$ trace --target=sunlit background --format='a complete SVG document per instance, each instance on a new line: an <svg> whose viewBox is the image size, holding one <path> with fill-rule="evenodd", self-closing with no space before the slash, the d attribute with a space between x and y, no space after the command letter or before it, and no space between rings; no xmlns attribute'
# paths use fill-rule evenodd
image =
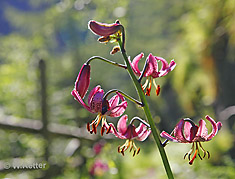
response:
<svg viewBox="0 0 235 179"><path fill-rule="evenodd" d="M203 143L203 147L211 153L210 159L205 158L201 160L197 157L192 167L183 157L191 148L191 144L183 144L171 143L166 146L166 152L174 174L175 178L186 179L222 178L226 179L235 178L235 60L234 56L235 48L235 0L227 0L196 1L132 0L121 1L115 0L38 0L0 0L0 178L18 178L22 179L49 178L59 179L66 178L112 178L116 179L137 178L166 178L164 168L156 145L151 135L145 142L136 142L137 146L141 148L139 155L132 157L132 153L126 152L124 157L117 152L117 147L125 142L108 135L102 138L99 134L93 135L86 131L86 123L92 121L96 116L85 110L70 94L79 71L83 63L92 56L98 55L120 63L124 63L121 54L110 55L113 44L104 45L97 42L97 37L88 30L87 25L88 21L92 19L102 22L112 23L118 18L126 29L126 50L131 59L141 52L147 57L149 53L165 58L169 63L173 58L177 64L176 68L165 77L157 79L157 83L161 85L161 92L158 97L152 90L151 97L147 98L155 122L160 132L164 130L170 133L178 121L184 117L189 117L197 123L208 114L217 121L221 121L223 126L216 137L211 141ZM90 90L99 83L105 91L117 88L137 98L137 93L126 71L102 62L92 61ZM145 119L143 111L132 103L128 103L128 107L125 113L131 118L137 116ZM46 164L46 168L38 169L6 169L6 164L13 165L28 165L36 163ZM115 123L118 119L112 118L108 121ZM207 123L209 129L211 124Z"/></svg>

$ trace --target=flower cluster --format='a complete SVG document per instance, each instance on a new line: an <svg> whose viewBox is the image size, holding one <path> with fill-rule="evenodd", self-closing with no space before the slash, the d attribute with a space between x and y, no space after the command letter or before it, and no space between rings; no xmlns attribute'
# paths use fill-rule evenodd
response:
<svg viewBox="0 0 235 179"><path fill-rule="evenodd" d="M87 129L92 135L92 133L96 134L98 126L101 123L100 131L101 135L110 133L116 136L117 138L127 140L123 145L118 147L118 152L124 156L124 152L127 150L133 151L133 156L137 155L141 150L135 145L134 140L143 141L149 136L151 132L154 132L154 139L161 147L165 147L168 141L183 143L192 143L192 147L190 151L184 155L184 159L188 154L189 164L193 164L194 160L198 155L201 160L206 156L210 157L210 153L203 148L201 142L209 141L215 136L222 126L221 122L215 122L212 118L207 115L206 118L212 125L212 131L209 135L205 120L200 119L198 127L192 120L186 118L179 121L171 135L164 131L159 135L167 140L159 144L160 139L156 139L157 132L150 116L151 115L148 108L143 101L146 101L144 96L150 96L152 84L156 87L156 95L158 96L160 92L160 86L156 83L155 79L166 75L176 67L175 61L173 60L169 63L162 57L155 56L151 53L147 56L144 67L142 71L139 68L139 63L145 54L141 53L132 60L127 57L125 49L125 35L124 28L118 20L112 24L107 24L98 22L91 20L88 24L89 29L95 34L101 37L97 40L102 43L117 42L120 46L115 46L111 52L112 55L121 50L125 61L125 65L119 64L106 59L102 57L95 56L89 59L82 67L75 82L75 86L71 93L76 100L89 112L97 114L97 116L91 123L87 121ZM105 94L100 85L95 86L88 95L87 104L84 99L89 88L90 84L90 78L91 68L90 64L93 59L98 59L113 65L126 69L130 74L138 92L141 102L117 89L112 89ZM128 123L128 115L124 114L127 107L127 103L126 99L127 99L141 107L143 107L148 121L151 121L150 125L144 120L138 117L133 117ZM111 117L120 118L117 123L117 127L112 123L107 123L107 116ZM140 123L138 127L134 126L134 121L138 121ZM142 78L146 78L145 83L141 83ZM109 99L108 97L114 93L116 93ZM203 155L199 154L202 150Z"/></svg>

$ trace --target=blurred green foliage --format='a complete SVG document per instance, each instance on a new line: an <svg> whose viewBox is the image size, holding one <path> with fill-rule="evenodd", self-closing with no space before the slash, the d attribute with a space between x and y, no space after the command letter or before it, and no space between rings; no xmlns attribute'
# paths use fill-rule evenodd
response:
<svg viewBox="0 0 235 179"><path fill-rule="evenodd" d="M104 45L97 42L97 36L93 35L87 28L88 21L94 19L101 22L112 23L118 18L125 27L127 39L126 49L131 58L144 51L145 57L150 53L165 58L168 62L174 58L177 64L173 72L157 81L161 86L161 96L155 96L153 92L148 100L153 117L160 130L171 131L179 119L183 117L190 117L196 121L207 114L213 117L216 121L221 120L224 126L214 140L203 145L211 154L211 158L202 160L196 159L194 166L189 166L187 161L183 159L183 155L189 150L190 146L181 144L169 144L166 149L175 178L235 178L234 166L235 167L234 111L226 118L221 118L221 111L235 104L235 61L234 57L235 43L235 4L234 0L189 1L137 0L118 1L100 0L53 0L27 1L0 1L0 107L2 114L35 120L41 120L40 99L40 88L38 63L41 58L46 61L47 69L49 122L81 127L96 117L82 108L73 98L70 93L73 88L76 77L83 63L93 55L98 55L123 64L122 56L118 53L113 56L109 54L112 48L111 44ZM52 178L89 178L89 170L97 158L109 165L109 171L98 177L103 178L166 178L157 149L151 137L144 143L137 143L141 148L140 154L134 158L126 152L125 158L117 153L117 146L124 142L120 140L107 139L101 153L96 156L92 149L94 142L86 141L80 141L79 148L71 155L65 153L67 146L77 144L73 139L66 139L58 137L52 140L50 146L49 169L32 171L13 171L0 173L1 178L42 178L47 170ZM6 161L15 158L43 158L45 153L44 147L48 145L46 140L40 135L27 134L2 128L0 128L0 161ZM125 70L110 66L102 62L92 61L91 85L90 90L99 83L105 91L117 88L137 98L137 94ZM126 111L130 118L137 116L144 118L144 113L134 105L130 103ZM114 123L117 119L107 119Z"/></svg>

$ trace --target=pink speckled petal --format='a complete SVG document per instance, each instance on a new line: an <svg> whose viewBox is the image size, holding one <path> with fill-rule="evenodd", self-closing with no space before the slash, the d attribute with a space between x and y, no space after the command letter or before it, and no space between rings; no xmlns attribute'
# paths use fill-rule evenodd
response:
<svg viewBox="0 0 235 179"><path fill-rule="evenodd" d="M139 76L141 75L141 73L139 69L138 64L141 58L143 58L144 54L142 53L140 53L140 54L136 56L133 60L131 64L131 66L135 74Z"/></svg>
<svg viewBox="0 0 235 179"><path fill-rule="evenodd" d="M78 102L86 109L90 112L94 113L90 108L90 107L86 105L76 90L74 89L71 93Z"/></svg>
<svg viewBox="0 0 235 179"><path fill-rule="evenodd" d="M154 56L150 53L148 57L147 58L148 62L147 63L148 65L146 69L144 77L145 75L145 77L149 76L152 76L154 72L154 75L157 75L158 73L158 64Z"/></svg>
<svg viewBox="0 0 235 179"><path fill-rule="evenodd" d="M105 113L107 114L107 115L111 117L118 117L122 115L125 111L127 107L127 101L124 101L117 106L112 109L111 109Z"/></svg>
<svg viewBox="0 0 235 179"><path fill-rule="evenodd" d="M170 141L175 142L179 142L177 139L166 132L164 131L162 131L160 135L162 137Z"/></svg>
<svg viewBox="0 0 235 179"><path fill-rule="evenodd" d="M151 131L150 129L148 130L146 126L143 124L141 124L136 130L138 134L137 140L142 141L143 141L150 135Z"/></svg>
<svg viewBox="0 0 235 179"><path fill-rule="evenodd" d="M189 141L185 139L184 135L183 130L190 130L190 128L184 129L184 125L185 121L182 119L181 119L176 126L174 130L174 135L176 139L180 142L184 143L188 143ZM186 132L190 133L188 131L184 131L184 132L188 133Z"/></svg>
<svg viewBox="0 0 235 179"><path fill-rule="evenodd" d="M116 95L114 96L108 101L110 109L111 109L117 106L119 102L119 97L120 96Z"/></svg>
<svg viewBox="0 0 235 179"><path fill-rule="evenodd" d="M115 135L115 136L121 139L127 139L122 133L118 132L117 131L115 127L112 123L109 123L109 126L111 126L110 134L111 133ZM108 126L106 126L107 127L108 129Z"/></svg>
<svg viewBox="0 0 235 179"><path fill-rule="evenodd" d="M211 140L217 133L218 131L218 127L221 128L222 124L221 126L219 123L217 127L217 124L212 118L207 115L206 116L205 118L212 124L212 131L207 137L207 141Z"/></svg>
<svg viewBox="0 0 235 179"><path fill-rule="evenodd" d="M208 135L208 130L206 126L206 122L205 121L201 119L199 122L199 127L197 135L198 136L204 139L206 139L206 138Z"/></svg>
<svg viewBox="0 0 235 179"><path fill-rule="evenodd" d="M90 107L92 111L100 113L102 112L102 105L104 93L103 89L100 89L96 91L91 99L90 103Z"/></svg>
<svg viewBox="0 0 235 179"><path fill-rule="evenodd" d="M127 129L127 124L126 123L128 119L128 117L129 116L126 115L122 116L119 120L117 124L117 129L120 134L124 135L126 133Z"/></svg>
<svg viewBox="0 0 235 179"><path fill-rule="evenodd" d="M166 65L162 65L162 67L160 71L159 72L159 77L165 76L166 75L176 67L176 62L175 64L174 60L172 60L169 65L169 67L167 63L167 65L165 64Z"/></svg>
<svg viewBox="0 0 235 179"><path fill-rule="evenodd" d="M88 96L88 105L90 106L92 99L95 93L97 93L97 90L98 92L101 88L100 84L99 86L98 84L96 87L92 89Z"/></svg>

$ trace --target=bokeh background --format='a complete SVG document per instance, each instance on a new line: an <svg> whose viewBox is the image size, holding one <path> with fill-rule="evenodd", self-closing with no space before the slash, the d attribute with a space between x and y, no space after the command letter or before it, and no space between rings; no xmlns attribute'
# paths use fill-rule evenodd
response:
<svg viewBox="0 0 235 179"><path fill-rule="evenodd" d="M151 136L144 142L136 142L137 146L141 148L140 154L134 157L128 152L123 156L117 153L117 147L125 142L110 136L90 135L85 128L87 122L91 122L96 116L87 112L81 105L76 102L70 94L79 71L83 63L93 55L98 55L123 64L121 53L111 56L109 53L112 48L112 44L103 45L97 42L97 37L88 30L87 25L88 21L92 19L102 22L112 23L118 18L126 28L126 47L128 55L132 58L143 51L146 58L149 53L163 57L168 61L174 58L178 66L168 75L156 81L162 86L160 96L156 96L153 91L148 100L154 120L159 130L172 131L176 123L183 117L189 117L196 122L208 114L216 120L222 122L223 126L218 134L212 141L203 143L204 148L210 152L211 158L201 160L197 158L191 167L183 157L191 148L191 144L178 144L172 143L166 146L166 150L175 178L185 179L190 178L202 179L207 178L222 178L226 179L235 178L235 57L235 0L186 1L178 0L171 1L157 0L128 0L124 1L112 0L26 0L0 0L0 7L0 178L52 178L56 179L69 178L112 178L116 179L135 178L166 178L165 173L158 150ZM135 89L126 71L95 60L92 64L90 91L93 86L100 84L105 91L117 88L137 98ZM5 169L6 162L12 165L29 165L35 163L44 163L48 167L41 169ZM130 118L137 116L145 119L143 111L130 102L126 112ZM107 119L114 124L118 119ZM209 131L212 128L208 122Z"/></svg>

